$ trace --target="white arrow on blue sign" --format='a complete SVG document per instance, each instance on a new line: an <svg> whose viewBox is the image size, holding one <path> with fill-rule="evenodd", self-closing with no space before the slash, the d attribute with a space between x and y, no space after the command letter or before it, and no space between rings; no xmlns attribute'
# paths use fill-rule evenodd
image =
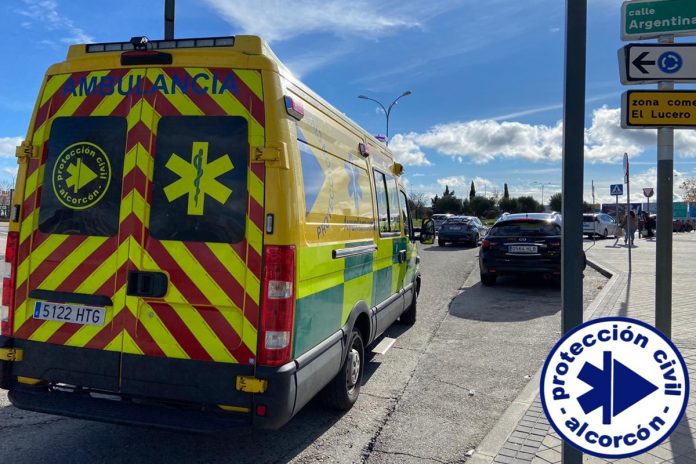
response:
<svg viewBox="0 0 696 464"><path fill-rule="evenodd" d="M612 184L611 186L610 184L610 189L611 195L618 196L622 196L623 194L623 184Z"/></svg>

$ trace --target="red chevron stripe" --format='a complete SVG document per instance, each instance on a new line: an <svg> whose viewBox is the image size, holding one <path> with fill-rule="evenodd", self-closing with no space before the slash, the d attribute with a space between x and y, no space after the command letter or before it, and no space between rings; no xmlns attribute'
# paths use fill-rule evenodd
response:
<svg viewBox="0 0 696 464"><path fill-rule="evenodd" d="M204 242L184 242L185 245L197 261L203 266L205 270L238 308L243 308L244 296L244 288L228 270L224 266L217 257Z"/></svg>
<svg viewBox="0 0 696 464"><path fill-rule="evenodd" d="M150 302L150 306L167 328L170 333L179 343L181 347L191 359L206 360L211 360L213 359L207 351L203 347L182 319L178 315L171 306L165 303L159 303Z"/></svg>
<svg viewBox="0 0 696 464"><path fill-rule="evenodd" d="M145 247L146 250L161 269L165 270L169 273L170 283L178 289L190 304L195 305L203 305L208 306L212 305L211 303L190 278L179 266L169 253L163 246L159 240L148 238Z"/></svg>
<svg viewBox="0 0 696 464"><path fill-rule="evenodd" d="M136 165L125 177L123 180L122 192L121 196L122 200L134 190L137 190L143 198L146 198L149 185L149 181L146 175L142 171L139 166Z"/></svg>
<svg viewBox="0 0 696 464"><path fill-rule="evenodd" d="M162 117L169 116L180 116L181 112L168 100L164 94L157 92L155 95L153 107L158 114Z"/></svg>
<svg viewBox="0 0 696 464"><path fill-rule="evenodd" d="M73 292L108 259L112 255L117 251L118 243L115 237L111 237L103 243L93 252L84 258L74 271L72 271L56 289L58 291L69 292Z"/></svg>
<svg viewBox="0 0 696 464"><path fill-rule="evenodd" d="M150 145L152 134L149 129L142 121L138 121L135 125L128 133L126 145L126 153L130 151L135 147L138 142L147 149Z"/></svg>
<svg viewBox="0 0 696 464"><path fill-rule="evenodd" d="M69 237L58 246L53 253L49 256L30 274L29 281L32 288L38 288L43 282L46 277L64 260L82 244L88 237L75 235Z"/></svg>
<svg viewBox="0 0 696 464"><path fill-rule="evenodd" d="M187 95L198 108L207 116L224 116L228 114L215 100L206 93L197 94L196 92L192 91L187 93ZM191 80L191 77L184 68L165 68L162 70L172 78L176 75L179 80L185 79L187 75Z"/></svg>
<svg viewBox="0 0 696 464"><path fill-rule="evenodd" d="M265 111L263 102L246 84L234 71L228 68L210 68L211 71L221 83L230 72L234 75L237 88L239 90L238 95L228 91L224 92L230 94L234 97L243 105L252 116L262 127L265 126Z"/></svg>
<svg viewBox="0 0 696 464"><path fill-rule="evenodd" d="M263 163L257 163L255 162L250 164L250 168L255 175L260 179L262 183L265 183L265 164Z"/></svg>
<svg viewBox="0 0 696 464"><path fill-rule="evenodd" d="M254 327L258 329L259 325L259 305L255 303L252 297L247 293L245 297L244 316Z"/></svg>
<svg viewBox="0 0 696 464"><path fill-rule="evenodd" d="M239 363L248 363L250 359L255 358L254 354L243 343L239 335L227 321L218 309L214 307L206 307L196 306L195 308L214 332L218 338Z"/></svg>
<svg viewBox="0 0 696 464"><path fill-rule="evenodd" d="M72 116L89 116L102 101L106 98L114 96L118 97L117 88L117 80L124 75L128 73L129 69L118 68L109 72L106 77L110 77L114 79L114 84L113 93L110 95L104 95L100 89L96 88L92 94L86 97L74 112ZM103 80L99 79L100 83ZM99 87L98 83L96 87Z"/></svg>
<svg viewBox="0 0 696 464"><path fill-rule="evenodd" d="M37 129L42 126L45 121L54 115L72 94L70 92L64 93L62 89L58 89L53 95L45 104L41 106L37 112L37 115L34 127ZM80 72L76 73L73 73L70 77L77 86L79 86L79 82L81 78L85 77L90 73L86 72Z"/></svg>
<svg viewBox="0 0 696 464"><path fill-rule="evenodd" d="M248 215L250 220L263 232L264 228L264 214L265 214L263 206L258 203L253 197L249 196L249 210Z"/></svg>
<svg viewBox="0 0 696 464"><path fill-rule="evenodd" d="M138 243L142 243L144 225L140 220L135 213L131 213L121 222L120 226L118 238L120 243L126 242L127 238L132 236Z"/></svg>
<svg viewBox="0 0 696 464"><path fill-rule="evenodd" d="M248 248L247 267L260 281L261 277L261 268L262 260L261 256L253 247L249 245Z"/></svg>

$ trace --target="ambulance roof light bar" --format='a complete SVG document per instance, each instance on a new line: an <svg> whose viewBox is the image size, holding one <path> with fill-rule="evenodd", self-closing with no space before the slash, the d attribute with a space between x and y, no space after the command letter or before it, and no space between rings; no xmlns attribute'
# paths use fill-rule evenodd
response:
<svg viewBox="0 0 696 464"><path fill-rule="evenodd" d="M133 37L129 42L117 42L90 44L86 45L86 52L91 53L142 50L158 50L182 48L228 47L234 46L235 40L234 36L227 36L223 37L197 38L167 40L155 40L151 41L144 37Z"/></svg>

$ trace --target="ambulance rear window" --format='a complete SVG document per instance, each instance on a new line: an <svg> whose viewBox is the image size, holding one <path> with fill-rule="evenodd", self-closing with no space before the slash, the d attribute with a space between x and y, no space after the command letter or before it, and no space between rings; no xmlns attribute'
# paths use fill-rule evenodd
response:
<svg viewBox="0 0 696 464"><path fill-rule="evenodd" d="M150 233L153 238L165 240L237 243L244 239L247 203L247 174L249 149L247 119L235 116L173 116L162 117L158 124L154 171Z"/></svg>
<svg viewBox="0 0 696 464"><path fill-rule="evenodd" d="M46 233L103 236L113 236L118 232L122 172L126 138L127 123L124 117L60 117L53 121L49 137L39 216L39 231Z"/></svg>

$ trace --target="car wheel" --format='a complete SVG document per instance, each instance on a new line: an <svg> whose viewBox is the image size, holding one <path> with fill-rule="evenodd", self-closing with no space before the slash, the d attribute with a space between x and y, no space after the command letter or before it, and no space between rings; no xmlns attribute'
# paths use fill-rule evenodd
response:
<svg viewBox="0 0 696 464"><path fill-rule="evenodd" d="M409 325L413 325L416 321L417 309L417 294L414 294L411 305L400 315L399 321L403 324Z"/></svg>
<svg viewBox="0 0 696 464"><path fill-rule="evenodd" d="M477 247L480 241L480 237L481 236L477 235L472 243L472 247Z"/></svg>
<svg viewBox="0 0 696 464"><path fill-rule="evenodd" d="M484 286L491 286L495 285L497 277L497 275L488 273L481 273L480 276L481 281Z"/></svg>
<svg viewBox="0 0 696 464"><path fill-rule="evenodd" d="M353 329L350 340L349 346L349 350L341 369L335 377L325 388L323 394L326 404L331 407L340 410L347 410L351 408L358 398L361 386L364 364L364 345L360 334L357 329Z"/></svg>
<svg viewBox="0 0 696 464"><path fill-rule="evenodd" d="M608 231L605 227L602 237L603 239L607 239L608 237Z"/></svg>

